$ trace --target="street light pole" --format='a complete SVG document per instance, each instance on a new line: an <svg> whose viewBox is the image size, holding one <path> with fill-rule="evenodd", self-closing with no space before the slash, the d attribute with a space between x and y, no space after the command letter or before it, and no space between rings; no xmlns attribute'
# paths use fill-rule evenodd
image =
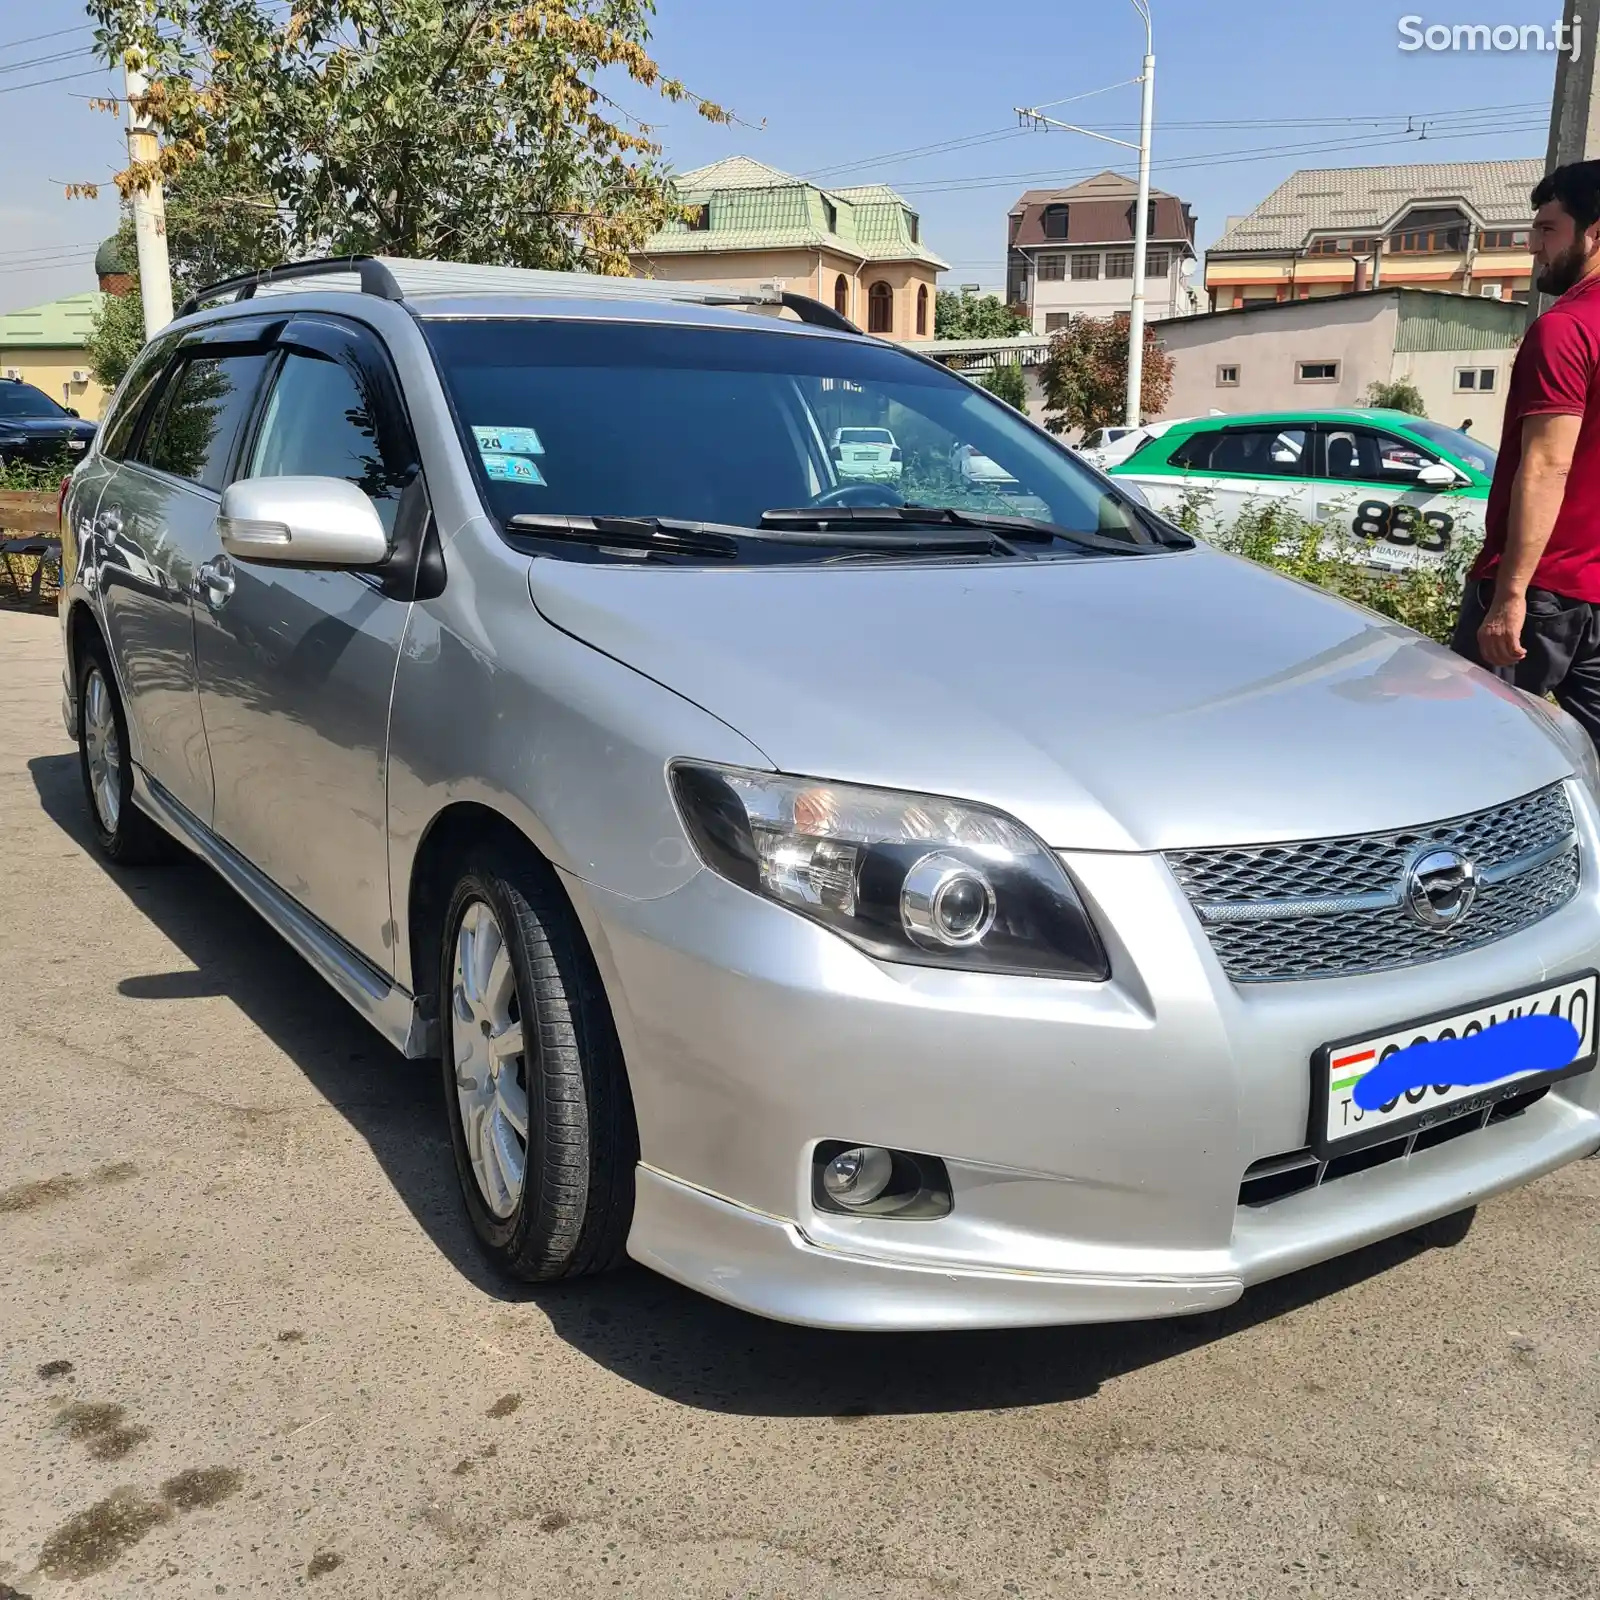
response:
<svg viewBox="0 0 1600 1600"><path fill-rule="evenodd" d="M1147 43L1143 60L1139 160L1135 226L1133 291L1130 312L1127 389L1125 422L1128 427L1137 428L1141 422L1142 378L1145 317L1145 275L1148 233L1149 188L1153 115L1153 86L1155 63L1151 20L1147 0L1131 0L1145 22Z"/></svg>
<svg viewBox="0 0 1600 1600"><path fill-rule="evenodd" d="M1145 25L1146 46L1141 77L1137 81L1142 84L1141 131L1138 145L1044 115L1041 107L1014 108L1023 125L1037 129L1056 128L1138 151L1139 162L1134 227L1134 273L1130 314L1125 417L1128 427L1140 426L1145 309L1145 270L1148 235L1149 189L1153 116L1153 87L1155 63L1152 22L1148 0L1130 0ZM1076 101L1105 91L1097 90L1068 98Z"/></svg>

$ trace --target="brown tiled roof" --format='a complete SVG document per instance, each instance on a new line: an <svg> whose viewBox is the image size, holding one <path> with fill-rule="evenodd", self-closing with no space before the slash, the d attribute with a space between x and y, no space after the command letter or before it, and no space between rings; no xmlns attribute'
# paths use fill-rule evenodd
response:
<svg viewBox="0 0 1600 1600"><path fill-rule="evenodd" d="M1134 236L1133 197L1097 199L1063 199L1046 191L1044 199L1029 201L1026 196L1011 216L1022 215L1011 243L1014 247L1132 243ZM1194 218L1187 214L1186 204L1174 196L1152 192L1155 210L1151 242L1193 242ZM1045 238L1042 218L1047 204L1066 203L1068 207L1068 231L1066 239Z"/></svg>

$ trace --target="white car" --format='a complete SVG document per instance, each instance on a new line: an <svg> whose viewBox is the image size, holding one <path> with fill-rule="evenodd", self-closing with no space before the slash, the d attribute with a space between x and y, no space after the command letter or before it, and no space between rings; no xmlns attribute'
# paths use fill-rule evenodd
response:
<svg viewBox="0 0 1600 1600"><path fill-rule="evenodd" d="M903 469L902 453L892 432L886 427L839 427L833 433L830 452L837 474L843 478L896 481L901 478Z"/></svg>
<svg viewBox="0 0 1600 1600"><path fill-rule="evenodd" d="M975 489L1016 490L1019 486L1015 475L970 444L959 444L951 450L952 466L960 475L965 485Z"/></svg>

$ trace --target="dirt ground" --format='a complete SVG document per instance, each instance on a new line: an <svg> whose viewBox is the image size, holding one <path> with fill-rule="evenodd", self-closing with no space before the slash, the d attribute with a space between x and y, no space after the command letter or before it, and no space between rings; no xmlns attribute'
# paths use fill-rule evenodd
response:
<svg viewBox="0 0 1600 1600"><path fill-rule="evenodd" d="M1437 1252L1400 1240L1263 1289L1217 1317L1092 1330L875 1338L808 1332L746 1318L635 1268L594 1284L523 1293L486 1274L461 1218L433 1073L397 1058L199 864L111 873L89 852L76 760L61 728L55 619L0 614L0 1598L246 1595L559 1599L619 1595L864 1600L1025 1596L1600 1596L1600 1161L1584 1162L1485 1207L1465 1244Z"/></svg>

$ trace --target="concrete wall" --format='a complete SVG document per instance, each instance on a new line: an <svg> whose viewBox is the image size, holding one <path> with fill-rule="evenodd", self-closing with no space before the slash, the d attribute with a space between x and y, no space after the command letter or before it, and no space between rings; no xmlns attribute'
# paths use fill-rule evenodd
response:
<svg viewBox="0 0 1600 1600"><path fill-rule="evenodd" d="M1175 362L1174 384L1162 417L1202 416L1214 409L1232 413L1295 408L1325 409L1360 405L1369 382L1392 376L1397 312L1394 297L1371 296L1330 304L1304 303L1272 312L1197 317L1162 324L1160 338ZM1337 382L1301 383L1295 378L1299 361L1331 361L1340 364ZM1218 385L1217 368L1226 364L1238 367L1240 381L1235 388Z"/></svg>
<svg viewBox="0 0 1600 1600"><path fill-rule="evenodd" d="M70 374L76 370L88 371L86 353L80 348L28 347L0 348L0 375L11 369L19 370L23 381L35 386L59 403L77 410L87 420L98 420L106 398L105 393L91 377L84 383L72 383Z"/></svg>
<svg viewBox="0 0 1600 1600"><path fill-rule="evenodd" d="M1035 333L1049 332L1047 320L1051 315L1069 314L1105 317L1131 309L1133 279L1073 279L1070 275L1072 254L1100 254L1102 258L1112 247L1096 251L1066 251L1068 276L1061 280L1038 279L1037 256L1051 251L1030 252L1028 291ZM1185 284L1178 270L1183 257L1176 246L1170 247L1169 270L1165 278L1146 278L1146 319L1155 321L1187 313L1191 308ZM1197 303L1191 309L1202 309Z"/></svg>
<svg viewBox="0 0 1600 1600"><path fill-rule="evenodd" d="M1392 376L1414 382L1423 395L1427 417L1455 428L1468 418L1472 419L1471 436L1491 445L1498 445L1504 420L1505 398L1516 350L1497 348L1477 351L1398 353L1393 358ZM1495 388L1488 392L1455 392L1456 373L1463 368L1495 370Z"/></svg>

